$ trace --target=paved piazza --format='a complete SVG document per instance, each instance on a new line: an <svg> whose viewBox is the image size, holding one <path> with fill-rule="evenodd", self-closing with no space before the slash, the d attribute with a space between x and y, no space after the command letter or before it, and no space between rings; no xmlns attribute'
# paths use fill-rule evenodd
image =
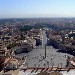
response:
<svg viewBox="0 0 75 75"><path fill-rule="evenodd" d="M44 58L45 56L45 45L47 41L47 38L44 30L42 33L42 45L41 45L37 47L27 54L27 58L26 62L28 65L28 67L43 67L41 68L46 67L53 67L51 66L56 67L57 67L57 66L65 68L66 66L67 56L73 57L73 56L66 53L62 53L56 52L59 50L57 49L56 49L51 46L47 46L46 49L46 58Z"/></svg>

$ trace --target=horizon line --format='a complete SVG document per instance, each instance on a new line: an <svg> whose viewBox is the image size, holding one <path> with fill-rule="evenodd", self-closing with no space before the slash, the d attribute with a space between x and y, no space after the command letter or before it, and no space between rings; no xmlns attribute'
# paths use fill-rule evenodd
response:
<svg viewBox="0 0 75 75"><path fill-rule="evenodd" d="M75 17L6 17L4 18L0 18L1 19L26 19L30 18L33 19L31 18L35 19L34 18L40 19L39 18L43 19L41 18L45 19L43 18L75 18Z"/></svg>

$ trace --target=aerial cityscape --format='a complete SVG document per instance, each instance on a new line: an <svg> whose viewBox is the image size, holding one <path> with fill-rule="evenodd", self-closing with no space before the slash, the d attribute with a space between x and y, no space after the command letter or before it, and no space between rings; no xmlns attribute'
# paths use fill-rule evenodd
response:
<svg viewBox="0 0 75 75"><path fill-rule="evenodd" d="M0 75L75 75L75 16L74 14L75 10L73 9L75 5L74 4L75 1L73 0L62 0L64 1L57 0L49 1L51 0L45 1L47 0L37 0L39 1L31 0L30 1L24 0L9 0L11 1L5 0L1 0L0 3Z"/></svg>

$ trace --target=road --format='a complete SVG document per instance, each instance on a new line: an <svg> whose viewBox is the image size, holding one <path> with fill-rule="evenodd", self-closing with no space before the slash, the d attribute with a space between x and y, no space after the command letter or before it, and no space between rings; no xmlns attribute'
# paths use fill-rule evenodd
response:
<svg viewBox="0 0 75 75"><path fill-rule="evenodd" d="M42 46L45 47L45 45L47 42L47 38L44 30L42 33Z"/></svg>

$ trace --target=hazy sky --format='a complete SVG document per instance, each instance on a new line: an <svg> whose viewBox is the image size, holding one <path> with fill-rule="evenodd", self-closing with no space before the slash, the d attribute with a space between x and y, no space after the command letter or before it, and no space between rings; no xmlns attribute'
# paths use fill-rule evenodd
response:
<svg viewBox="0 0 75 75"><path fill-rule="evenodd" d="M0 0L0 18L8 18L23 17L75 17L75 0Z"/></svg>

